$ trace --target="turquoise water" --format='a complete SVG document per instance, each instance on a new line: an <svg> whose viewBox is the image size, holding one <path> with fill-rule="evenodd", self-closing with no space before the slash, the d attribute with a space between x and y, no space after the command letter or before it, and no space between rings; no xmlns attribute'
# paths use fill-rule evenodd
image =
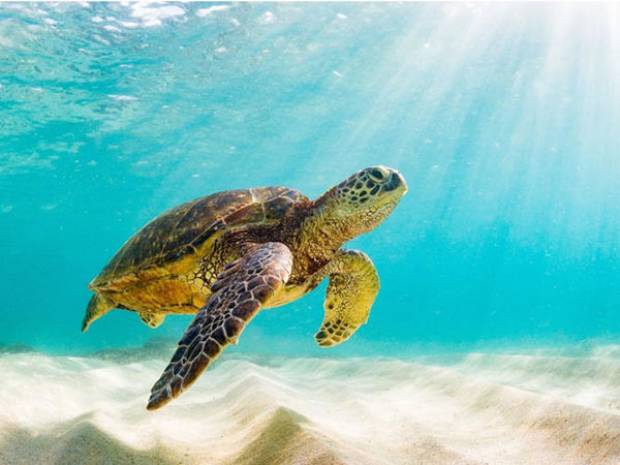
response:
<svg viewBox="0 0 620 465"><path fill-rule="evenodd" d="M361 168L379 163L399 169L408 180L410 192L383 226L350 244L370 254L380 273L383 285L367 326L331 353L381 353L393 347L490 345L529 341L552 343L616 338L620 333L620 83L620 13L615 5L361 4L0 4L0 344L23 344L51 352L72 352L141 344L155 335L177 340L190 319L171 316L157 331L146 328L133 313L117 311L96 322L87 334L80 334L80 323L90 294L86 286L128 237L163 210L193 198L225 189L285 184L314 197ZM284 308L261 313L244 334L240 351L323 353L311 339L322 319L323 288Z"/></svg>

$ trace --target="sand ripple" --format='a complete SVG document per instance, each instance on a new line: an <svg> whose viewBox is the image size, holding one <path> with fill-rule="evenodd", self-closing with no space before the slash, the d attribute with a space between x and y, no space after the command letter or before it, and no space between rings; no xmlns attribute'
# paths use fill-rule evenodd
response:
<svg viewBox="0 0 620 465"><path fill-rule="evenodd" d="M608 465L620 464L620 360L616 351L601 349L577 358L550 353L506 354L472 353L453 358L449 364L429 356L408 361L389 359L227 359L216 365L189 392L159 412L145 411L149 388L166 363L166 358L131 358L124 362L107 358L55 357L35 353L7 354L0 357L2 384L0 391L0 465L113 465L117 464L208 465L348 464L355 465L407 464L432 465L525 465L529 464Z"/></svg>

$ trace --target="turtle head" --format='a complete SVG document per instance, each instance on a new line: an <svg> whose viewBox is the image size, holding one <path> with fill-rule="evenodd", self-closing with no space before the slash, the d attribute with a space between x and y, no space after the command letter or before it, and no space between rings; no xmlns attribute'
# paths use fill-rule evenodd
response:
<svg viewBox="0 0 620 465"><path fill-rule="evenodd" d="M356 173L324 194L317 202L320 206L324 215L332 223L339 225L347 240L371 230L378 226L383 220L389 216L407 190L407 185L404 178L397 170L379 165L369 167Z"/></svg>

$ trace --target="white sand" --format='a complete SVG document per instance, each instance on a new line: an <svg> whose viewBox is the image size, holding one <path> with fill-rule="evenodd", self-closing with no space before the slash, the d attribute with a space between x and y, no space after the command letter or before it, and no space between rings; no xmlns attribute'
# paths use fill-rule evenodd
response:
<svg viewBox="0 0 620 465"><path fill-rule="evenodd" d="M543 352L524 355L467 354L452 364L439 364L439 358L425 357L412 362L382 359L260 359L226 358L216 365L179 399L156 413L144 410L149 390L167 362L163 357L130 362L92 358L53 357L33 352L0 356L0 465L182 464L221 465L335 464L367 465L396 464L439 465L620 465L620 360L614 348L597 350L584 357L566 357Z"/></svg>

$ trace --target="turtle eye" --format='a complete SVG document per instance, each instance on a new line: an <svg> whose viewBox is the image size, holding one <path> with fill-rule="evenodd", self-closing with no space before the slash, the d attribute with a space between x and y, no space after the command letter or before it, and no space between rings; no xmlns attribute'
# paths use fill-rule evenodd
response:
<svg viewBox="0 0 620 465"><path fill-rule="evenodd" d="M390 174L388 170L382 167L374 167L369 169L368 173L369 175L375 182L382 183L386 182L388 179Z"/></svg>

